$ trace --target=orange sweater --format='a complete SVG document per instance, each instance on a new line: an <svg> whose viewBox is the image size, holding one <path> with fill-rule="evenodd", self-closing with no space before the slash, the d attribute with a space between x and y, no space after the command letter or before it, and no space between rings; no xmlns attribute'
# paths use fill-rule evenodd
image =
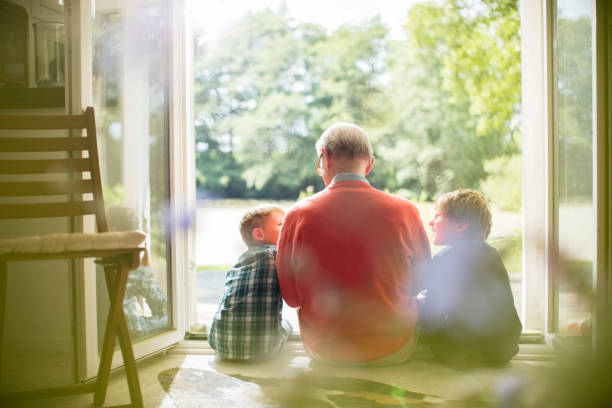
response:
<svg viewBox="0 0 612 408"><path fill-rule="evenodd" d="M414 266L430 259L430 248L417 208L408 201L377 190L364 181L345 180L335 182L319 193L296 204L286 215L278 242L277 267L282 295L289 306L298 307L301 337L307 347L322 357L338 361L363 361L381 358L398 350L412 338L418 313L416 304L411 295Z"/></svg>

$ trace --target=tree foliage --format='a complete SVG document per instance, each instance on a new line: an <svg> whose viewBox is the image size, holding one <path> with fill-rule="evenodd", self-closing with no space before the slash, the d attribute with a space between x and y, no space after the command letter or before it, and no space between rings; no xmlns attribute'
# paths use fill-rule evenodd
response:
<svg viewBox="0 0 612 408"><path fill-rule="evenodd" d="M332 31L317 25L295 21L283 13L267 10L246 15L221 37L215 47L205 44L196 51L196 136L198 188L207 194L234 197L295 198L310 185L320 190L322 184L314 169L316 159L313 146L322 131L336 121L352 121L363 127L373 140L377 161L369 180L377 187L409 196L427 199L452 188L477 186L488 175L484 163L496 157L517 153L520 141L518 122L520 91L519 17L516 0L447 0L416 5L406 11L404 35L401 40L391 39L386 26L376 17L359 25L344 25Z"/></svg>
<svg viewBox="0 0 612 408"><path fill-rule="evenodd" d="M583 17L576 19L559 18L556 25L555 37L555 77L556 81L554 113L557 120L554 121L557 150L556 157L559 174L558 179L558 191L562 201L579 200L592 197L593 173L593 145L592 120L593 116L592 91L592 49L590 45L591 31L591 22L589 18Z"/></svg>

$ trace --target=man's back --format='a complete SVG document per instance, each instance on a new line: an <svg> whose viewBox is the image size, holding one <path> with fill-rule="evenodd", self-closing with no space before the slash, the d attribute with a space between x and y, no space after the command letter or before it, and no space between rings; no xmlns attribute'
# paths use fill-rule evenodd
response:
<svg viewBox="0 0 612 408"><path fill-rule="evenodd" d="M299 314L302 339L307 347L322 357L340 361L360 361L377 359L397 351L412 338L418 312L411 295L413 271L416 265L430 258L429 245L417 209L409 202L374 189L366 181L344 180L333 183L320 193L296 205L286 216L280 238L277 263L281 290L286 302L292 307L300 307Z"/></svg>

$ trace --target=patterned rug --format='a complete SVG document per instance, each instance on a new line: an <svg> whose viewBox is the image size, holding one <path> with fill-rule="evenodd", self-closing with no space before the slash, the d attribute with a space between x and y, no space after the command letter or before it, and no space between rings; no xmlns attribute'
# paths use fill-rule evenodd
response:
<svg viewBox="0 0 612 408"><path fill-rule="evenodd" d="M171 368L159 373L158 378L162 386L178 408L204 407L273 407L306 408L386 408L403 407L415 405L427 406L453 403L439 397L414 392L379 382L355 378L315 376L307 371L290 378L259 378L236 375L232 376L210 371L187 368Z"/></svg>

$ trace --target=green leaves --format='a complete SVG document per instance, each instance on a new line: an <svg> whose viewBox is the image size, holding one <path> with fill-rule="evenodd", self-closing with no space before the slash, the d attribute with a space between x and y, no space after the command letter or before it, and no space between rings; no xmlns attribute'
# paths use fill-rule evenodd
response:
<svg viewBox="0 0 612 408"><path fill-rule="evenodd" d="M501 155L514 154L519 150L520 57L518 1L501 0L447 0L416 5L406 12L403 39L390 40L387 27L376 17L360 25L344 25L331 32L318 25L296 21L268 10L245 15L215 44L201 44L197 47L195 91L198 187L201 191L235 197L294 198L311 184L320 190L322 183L314 171L314 144L323 130L336 121L356 122L372 137L377 161L370 178L374 186L393 192L401 190L413 196L430 199L444 191L460 187L476 187L488 175L483 163Z"/></svg>
<svg viewBox="0 0 612 408"><path fill-rule="evenodd" d="M395 174L400 188L414 189L414 180L406 184L405 169L411 167L406 163L417 163L415 174L418 188L430 199L445 191L462 187L477 188L487 174L483 165L485 161L500 155L517 152L520 141L519 115L520 99L520 55L519 18L516 1L475 0L471 1L446 0L440 3L431 2L416 5L408 11L405 27L405 39L392 44L391 69L393 93L388 94L393 106L392 124L393 134L387 134L387 151L404 156L404 167ZM399 140L408 139L413 142L409 148ZM397 159L388 157L390 163Z"/></svg>

